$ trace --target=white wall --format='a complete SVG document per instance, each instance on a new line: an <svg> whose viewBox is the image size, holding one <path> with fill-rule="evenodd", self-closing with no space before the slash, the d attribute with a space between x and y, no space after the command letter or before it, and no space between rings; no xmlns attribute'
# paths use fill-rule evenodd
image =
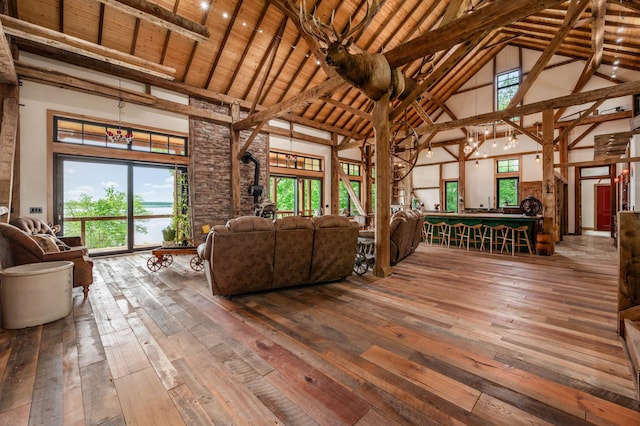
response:
<svg viewBox="0 0 640 426"><path fill-rule="evenodd" d="M524 135L518 135L519 143L516 149L503 150L505 138L498 139L495 147L490 139L479 151L479 167L475 167L475 153L470 157L466 164L465 189L465 207L470 208L486 207L490 196L491 207L495 207L495 194L494 157L509 154L521 157L521 182L540 181L542 177L542 164L535 164L536 151L542 147ZM465 84L462 92L451 97L446 103L458 119L492 111L494 104L493 73L494 63L490 62ZM566 57L554 56L549 64L563 64L542 72L525 97L525 104L572 94L574 86L585 65L583 61L565 63ZM434 156L429 160L422 154L413 173L415 187L421 187L423 182L432 183L441 179L458 179L458 160L441 148L433 148ZM569 153L569 162L593 160L594 135L629 131L628 119L602 123L583 138ZM496 56L495 67L498 73L518 68L518 48L509 46ZM574 208L575 192L575 168L568 168L568 178L569 232L575 232ZM631 110L631 95L620 98L608 99L598 109L599 114L611 113L617 108ZM525 74L531 69L540 56L540 52L522 49L522 69ZM583 185L583 205L589 202L589 213L582 217L593 223L593 185ZM582 91L614 86L612 82L594 75ZM618 70L617 77L623 81L640 81L640 73L627 70ZM430 191L419 191L415 194L425 202L425 208L432 208L434 198L440 199ZM563 116L567 120L575 119L587 106L581 105L567 109ZM460 129L440 133L434 141L464 137ZM589 125L575 127L569 134L569 144L588 129ZM542 121L540 113L525 117L524 126L530 126ZM606 76L611 73L610 67L603 65L599 71ZM449 145L448 149L457 155L458 147ZM444 114L438 121L448 121L452 118ZM504 131L508 127L504 124L498 126L497 131ZM486 127L479 126L480 140ZM442 166L442 177L437 163L446 162ZM560 161L557 151L554 156L554 162ZM492 127L488 138L492 139ZM467 130L476 131L472 127Z"/></svg>

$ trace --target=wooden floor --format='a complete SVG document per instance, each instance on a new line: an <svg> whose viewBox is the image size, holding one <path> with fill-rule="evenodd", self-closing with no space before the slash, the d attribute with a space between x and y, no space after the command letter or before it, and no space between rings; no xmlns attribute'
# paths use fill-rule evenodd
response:
<svg viewBox="0 0 640 426"><path fill-rule="evenodd" d="M283 425L534 424L640 424L640 414L629 366L616 331L616 255L610 239L598 237L567 237L553 257L491 254L424 246L393 269L393 275L384 279L354 276L343 282L224 299L209 295L204 276L189 269L189 256L175 257L174 264L153 274L145 268L149 253L96 259L95 280L87 302L76 288L72 316L43 326L14 331L0 331L0 425L63 424L198 425L202 424Z"/></svg>

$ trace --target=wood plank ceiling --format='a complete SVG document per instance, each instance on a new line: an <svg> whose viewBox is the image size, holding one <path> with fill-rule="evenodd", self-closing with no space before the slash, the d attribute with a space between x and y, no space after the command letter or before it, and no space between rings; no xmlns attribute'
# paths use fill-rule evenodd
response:
<svg viewBox="0 0 640 426"><path fill-rule="evenodd" d="M326 68L313 53L317 46L309 44L294 21L291 11L299 8L299 2L290 3L286 0L7 0L8 16L102 46L175 70L175 81L266 107L280 103L320 84L328 79ZM414 60L401 66L403 72L425 85L417 106L401 108L394 114L414 126L425 124L425 113L434 121L444 114L455 120L445 102L506 45L511 45L566 56L568 61L585 60L587 65L574 90L578 92L594 72L619 84L609 71L616 61L619 67L640 71L640 0L575 0L563 2L505 26L492 29L469 41L437 52L433 56ZM482 8L495 6L500 0L387 0L355 43L356 48L370 52L391 52L408 41L437 29L461 16L478 14ZM324 97L311 99L293 108L292 113L298 119L361 138L372 133L371 123L363 114L371 111L371 102L355 88L345 85ZM319 18L328 23L333 10L335 27L339 30L348 25L350 17L357 22L364 14L367 0L307 0L308 9L315 7ZM22 49L125 76L140 76L104 63L97 63L24 37L16 36L12 38ZM159 25L150 18L159 15L166 17ZM129 13L133 11L150 10L149 15ZM170 20L177 24L173 27L166 25ZM189 31L178 31L190 24Z"/></svg>

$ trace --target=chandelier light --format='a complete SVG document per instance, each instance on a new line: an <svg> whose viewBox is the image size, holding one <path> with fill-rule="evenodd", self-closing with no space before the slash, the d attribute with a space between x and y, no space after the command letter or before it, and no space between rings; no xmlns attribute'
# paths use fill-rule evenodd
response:
<svg viewBox="0 0 640 426"><path fill-rule="evenodd" d="M129 144L133 141L134 137L132 132L125 129L123 130L121 125L122 121L122 110L124 107L124 100L122 96L121 84L121 80L119 78L118 91L118 102L117 106L118 110L118 127L114 132L108 129L107 129L105 133L108 142L113 143L122 143Z"/></svg>
<svg viewBox="0 0 640 426"><path fill-rule="evenodd" d="M469 142L466 142L464 148L463 147L463 152L468 155L469 154L473 151L473 149Z"/></svg>
<svg viewBox="0 0 640 426"><path fill-rule="evenodd" d="M433 156L433 152L431 146L430 142L428 148L426 152L426 157L428 158L432 158Z"/></svg>

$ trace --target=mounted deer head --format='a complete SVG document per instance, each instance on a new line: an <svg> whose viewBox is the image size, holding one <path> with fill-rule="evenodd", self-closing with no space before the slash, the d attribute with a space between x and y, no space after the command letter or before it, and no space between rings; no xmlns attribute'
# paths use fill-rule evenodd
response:
<svg viewBox="0 0 640 426"><path fill-rule="evenodd" d="M356 25L352 27L351 19L347 26L342 32L338 32L335 27L334 20L335 9L332 14L330 24L325 23L316 17L315 9L311 15L307 13L306 1L302 0L299 11L301 27L306 33L318 41L321 48L326 54L325 63L335 69L343 78L370 98L374 100L378 100L388 93L391 99L399 97L407 96L416 85L415 81L406 77L397 69L391 69L386 57L379 53L350 53L350 45L359 38L385 1L373 0L371 4L367 1L367 7L365 17Z"/></svg>

